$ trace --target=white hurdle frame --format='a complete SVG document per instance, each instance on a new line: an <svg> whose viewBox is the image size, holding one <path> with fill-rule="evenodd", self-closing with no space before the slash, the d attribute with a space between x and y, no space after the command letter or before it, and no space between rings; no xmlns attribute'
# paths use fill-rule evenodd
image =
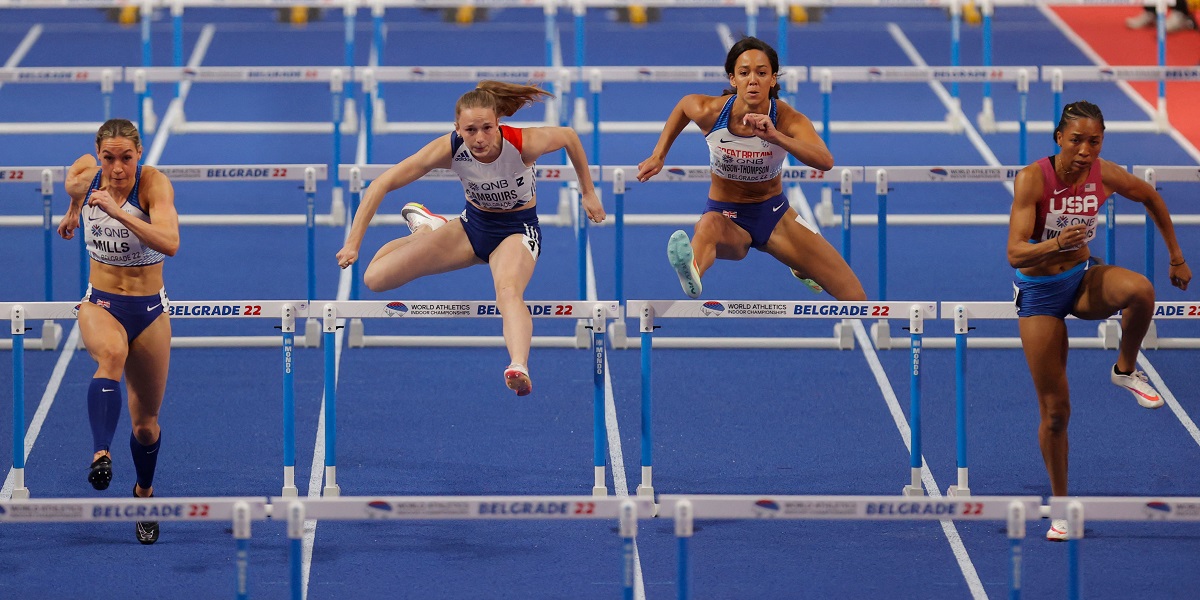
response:
<svg viewBox="0 0 1200 600"><path fill-rule="evenodd" d="M500 318L500 314L495 301L359 301L314 302L311 311L320 310L323 318L325 369L325 484L323 495L327 497L340 496L340 488L336 482L336 335L339 320L373 318ZM526 307L534 318L590 319L593 384L593 410L594 476L592 492L594 496L606 496L607 432L604 413L606 360L604 335L607 320L621 315L618 302L596 301L526 301ZM405 345L386 338L380 345ZM431 338L439 342L438 336L410 336L419 339ZM473 339L469 341L466 345L478 345ZM426 342L406 345L432 345Z"/></svg>
<svg viewBox="0 0 1200 600"><path fill-rule="evenodd" d="M243 600L248 599L249 549L252 521L262 521L268 519L269 507L266 497L182 497L178 498L72 499L49 499L0 501L0 523L63 522L130 522L150 520L156 521L223 522L231 524L236 547L233 558L236 599Z"/></svg>
<svg viewBox="0 0 1200 600"><path fill-rule="evenodd" d="M663 512L673 516L677 541L677 599L688 600L691 596L690 556L689 542L694 533L694 520L851 520L888 521L937 520L1006 521L1009 541L1010 599L1019 598L1022 584L1022 541L1026 536L1026 521L1039 518L1040 498L1035 496L1001 496L979 497L962 500L950 498L908 498L892 496L833 496L759 495L665 495L661 497Z"/></svg>
<svg viewBox="0 0 1200 600"><path fill-rule="evenodd" d="M1097 521L1143 521L1200 522L1200 497L1051 497L1050 502L1050 517L1057 519L1066 519L1068 523L1068 586L1067 599L1078 600L1083 597L1081 571L1079 565L1081 540L1085 537L1085 526L1088 520Z"/></svg>
<svg viewBox="0 0 1200 600"><path fill-rule="evenodd" d="M956 393L957 483L948 487L947 496L971 496L967 453L966 402L966 351L968 347L1020 349L1022 345L1019 337L968 338L970 319L989 320L1014 320L1018 318L1016 306L1010 302L942 302L940 318L954 320L955 375ZM1119 314L1099 322L1097 338L1069 337L1068 342L1071 348L1118 349L1120 337ZM1183 319L1200 320L1200 302L1156 302L1154 319ZM1156 338L1154 342L1158 348L1200 348L1200 338ZM951 347L947 344L948 338L930 338L926 347L942 348ZM1144 338L1142 348L1151 348Z"/></svg>
<svg viewBox="0 0 1200 600"><path fill-rule="evenodd" d="M43 278L45 302L53 301L53 259L52 242L54 234L53 226L54 220L52 216L53 183L65 181L65 167L0 167L0 183L32 184L36 175L40 183L40 193L42 200L42 214L40 218L32 216L0 216L0 227L15 226L41 226L43 230ZM25 345L27 349L48 350L56 349L62 338L62 327L52 320L44 320L42 326L41 336L36 339L28 340ZM12 340L3 338L0 342L0 350L12 349Z"/></svg>
<svg viewBox="0 0 1200 600"><path fill-rule="evenodd" d="M297 494L294 477L295 443L293 362L295 322L308 314L308 304L304 301L248 300L240 301L219 300L215 301L170 301L166 309L171 318L279 318L281 337L248 338L257 343L227 344L238 346L282 346L282 370L283 444L283 496L293 496ZM26 454L25 445L24 339L26 319L76 319L79 302L36 302L26 303L0 302L0 320L10 320L11 345L13 350L13 460L14 482L12 499L29 498L29 490L25 485L24 471ZM228 339L224 337L201 338L172 338L172 347L209 347ZM74 348L64 348L64 352L86 349L81 337Z"/></svg>
<svg viewBox="0 0 1200 600"><path fill-rule="evenodd" d="M302 572L303 550L302 546L306 519L359 521L530 520L616 520L618 533L622 541L621 554L623 597L632 600L634 592L635 570L634 541L637 534L637 519L653 515L653 506L649 501L628 497L558 496L387 496L379 497L305 498L272 498L273 519L282 519L286 513L289 548L291 598L298 600L304 596Z"/></svg>
<svg viewBox="0 0 1200 600"><path fill-rule="evenodd" d="M641 346L641 448L642 460L641 481L637 488L637 495L653 498L652 373L652 350L655 346L674 348L752 347L761 348L824 348L853 349L853 335L850 320L878 319L908 319L911 337L910 384L910 479L901 491L904 496L921 496L925 494L921 477L922 463L920 401L921 394L920 359L924 321L937 317L936 302L852 302L740 301L656 301L630 300L627 305L629 312L640 316ZM657 338L653 337L656 318L727 318L842 319L835 327L835 337L831 340L803 338L745 338L737 341L739 346L721 345L722 338ZM740 345L743 341L754 345Z"/></svg>
<svg viewBox="0 0 1200 600"><path fill-rule="evenodd" d="M102 123L112 117L112 97L115 82L123 80L123 67L117 66L109 67L24 67L0 68L0 84L90 84L99 86L101 95L101 114L103 118L96 121L74 122L0 122L0 135L56 134L95 133Z"/></svg>

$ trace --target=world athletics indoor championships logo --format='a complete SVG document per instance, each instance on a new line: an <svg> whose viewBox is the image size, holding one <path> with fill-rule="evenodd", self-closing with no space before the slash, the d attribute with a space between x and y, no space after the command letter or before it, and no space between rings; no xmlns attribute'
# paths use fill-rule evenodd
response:
<svg viewBox="0 0 1200 600"><path fill-rule="evenodd" d="M773 518L780 513L780 505L772 499L760 499L755 502L752 508L754 514L756 518Z"/></svg>
<svg viewBox="0 0 1200 600"><path fill-rule="evenodd" d="M395 301L393 302L389 302L384 308L385 313L389 316L404 316L408 313L409 309L403 302Z"/></svg>
<svg viewBox="0 0 1200 600"><path fill-rule="evenodd" d="M707 301L702 304L700 311L706 316L718 316L724 313L726 307L721 302L715 301Z"/></svg>
<svg viewBox="0 0 1200 600"><path fill-rule="evenodd" d="M1145 503L1144 512L1148 519L1155 520L1163 520L1170 517L1172 509L1169 503L1161 501L1153 501Z"/></svg>
<svg viewBox="0 0 1200 600"><path fill-rule="evenodd" d="M938 180L946 177L950 174L947 169L938 167L936 167L929 170L931 180Z"/></svg>
<svg viewBox="0 0 1200 600"><path fill-rule="evenodd" d="M390 503L382 500L375 500L367 503L365 513L368 518L387 518L392 512L392 507Z"/></svg>

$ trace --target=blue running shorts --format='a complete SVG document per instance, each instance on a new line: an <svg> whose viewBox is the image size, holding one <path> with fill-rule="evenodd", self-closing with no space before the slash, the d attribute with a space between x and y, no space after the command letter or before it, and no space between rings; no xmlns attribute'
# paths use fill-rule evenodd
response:
<svg viewBox="0 0 1200 600"><path fill-rule="evenodd" d="M519 234L523 236L524 245L536 261L540 254L540 228L536 212L533 208L510 212L499 213L483 211L468 202L461 216L462 225L476 256L485 262L489 262L489 258L499 244L512 235Z"/></svg>
<svg viewBox="0 0 1200 600"><path fill-rule="evenodd" d="M1100 263L1094 257L1060 274L1049 276L1031 276L1022 274L1019 270L1015 272L1014 289L1014 303L1018 310L1018 317L1046 315L1063 318L1071 314L1079 289L1087 270L1092 266Z"/></svg>
<svg viewBox="0 0 1200 600"><path fill-rule="evenodd" d="M143 296L128 296L109 293L94 289L90 285L82 301L89 302L107 310L126 330L128 342L132 342L164 312L170 303L162 289L158 294Z"/></svg>
<svg viewBox="0 0 1200 600"><path fill-rule="evenodd" d="M708 199L705 212L717 212L728 218L735 224L751 235L751 247L760 250L766 245L774 228L787 211L788 202L785 196L781 194L762 202L756 203L740 203L722 202Z"/></svg>

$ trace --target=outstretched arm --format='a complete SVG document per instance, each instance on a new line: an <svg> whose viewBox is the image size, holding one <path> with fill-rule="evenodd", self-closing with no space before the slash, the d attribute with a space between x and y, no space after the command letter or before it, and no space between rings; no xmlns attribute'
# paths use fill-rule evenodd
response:
<svg viewBox="0 0 1200 600"><path fill-rule="evenodd" d="M559 150L565 149L576 173L583 207L590 220L598 224L605 219L605 212L595 192L586 156L577 133L569 127L534 127L523 129L523 146L522 157L527 164L532 164L539 156Z"/></svg>
<svg viewBox="0 0 1200 600"><path fill-rule="evenodd" d="M1113 191L1129 199L1143 204L1148 214L1162 236L1169 253L1169 275L1171 284L1181 289L1186 290L1191 278L1191 272L1176 238L1174 227L1168 210L1162 197L1150 184L1115 164L1105 160L1102 163L1102 177L1104 185Z"/></svg>
<svg viewBox="0 0 1200 600"><path fill-rule="evenodd" d="M636 178L640 182L644 182L660 172L663 167L666 156L676 138L690 122L697 121L703 113L707 96L694 94L683 97L672 111L665 124L659 139L650 157L644 160L638 165L639 171Z"/></svg>
<svg viewBox="0 0 1200 600"><path fill-rule="evenodd" d="M434 140L417 152L390 168L368 186L364 193L343 248L336 255L340 267L345 268L357 261L359 249L368 227L386 194L409 184L436 168L450 168L452 151L449 133Z"/></svg>

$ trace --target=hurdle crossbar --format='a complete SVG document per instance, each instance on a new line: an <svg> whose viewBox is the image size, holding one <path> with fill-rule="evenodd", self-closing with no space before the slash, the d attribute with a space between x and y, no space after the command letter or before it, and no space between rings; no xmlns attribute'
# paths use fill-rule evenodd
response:
<svg viewBox="0 0 1200 600"><path fill-rule="evenodd" d="M290 583L293 597L302 597L304 582L302 577L303 543L306 519L367 521L494 520L616 520L618 533L622 541L621 552L624 598L633 598L635 574L634 543L637 533L637 519L653 516L653 504L646 500L623 497L567 496L401 496L393 497L275 498L273 519L286 518L289 541Z"/></svg>
<svg viewBox="0 0 1200 600"><path fill-rule="evenodd" d="M240 600L248 598L249 543L251 535L251 521L264 520L268 517L268 506L266 497L196 497L192 498L68 499L43 499L7 501L0 500L0 522L13 523L46 522L109 522L158 521L223 521L231 524L236 547L234 561L236 597Z"/></svg>
<svg viewBox="0 0 1200 600"><path fill-rule="evenodd" d="M353 330L353 321L368 318L406 319L435 318L497 318L502 316L495 301L362 301L325 302L311 307L322 312L325 343L325 481L324 496L340 496L340 489L336 482L336 435L335 336L339 319L352 319L350 337L356 339L350 346L427 346L431 345L482 346L479 335L466 339L437 336L365 336ZM582 347L591 349L593 382L594 466L593 495L606 496L606 429L604 409L605 395L605 332L607 320L620 315L620 304L614 301L528 301L524 304L532 317L577 320L577 332L586 320L591 334L590 345ZM567 346L535 340L533 346L579 347L571 337L572 345Z"/></svg>
<svg viewBox="0 0 1200 600"><path fill-rule="evenodd" d="M166 309L170 318L225 318L246 319L275 318L280 320L281 337L266 336L237 338L215 337L172 338L172 347L258 347L283 346L283 385L284 475L283 495L295 495L294 470L294 380L292 360L296 319L307 316L308 304L304 301L237 301L219 300L215 301L170 301ZM26 303L0 302L0 320L10 320L11 345L13 352L13 459L14 481L13 498L28 498L29 491L24 482L25 448L24 341L26 320L76 319L79 302L36 302ZM75 348L64 348L64 352L85 349L81 337Z"/></svg>
<svg viewBox="0 0 1200 600"><path fill-rule="evenodd" d="M970 320L1010 320L1019 318L1014 303L1010 302L942 302L940 318L954 320L955 338L930 338L925 347L940 348L954 347L955 352L957 465L958 469L957 483L948 487L947 496L970 496L966 419L966 351L968 347L989 348L1022 348L1020 337L969 338ZM1072 348L1092 348L1115 349L1119 346L1120 336L1119 314L1099 322L1097 338L1069 337L1068 342ZM1153 319L1200 319L1200 302L1157 302ZM1159 339L1153 341L1159 348L1200 348L1200 339ZM1150 348L1143 339L1143 348Z"/></svg>
<svg viewBox="0 0 1200 600"><path fill-rule="evenodd" d="M792 496L765 494L761 495L664 495L660 501L667 514L673 515L677 547L677 577L678 599L685 600L691 597L690 540L695 534L695 520L842 520L891 521L936 520L1006 521L1009 547L1010 598L1020 598L1022 558L1021 544L1026 536L1026 520L1039 518L1040 498L1023 496L976 497L964 500L949 498L900 498L893 496Z"/></svg>
<svg viewBox="0 0 1200 600"><path fill-rule="evenodd" d="M83 84L98 85L100 89L103 119L98 121L76 122L0 122L0 134L22 135L37 134L57 134L94 133L106 119L112 118L112 96L116 82L122 80L124 67L114 66L102 67L16 67L0 68L0 84Z"/></svg>
<svg viewBox="0 0 1200 600"><path fill-rule="evenodd" d="M906 496L924 496L921 477L922 468L920 410L921 382L920 358L924 321L936 317L936 302L800 302L784 300L768 301L658 301L630 300L627 304L630 315L639 315L639 329L641 333L642 463L641 482L636 490L639 496L654 497L652 478L653 459L652 408L652 348L657 347L686 348L740 347L773 348L823 348L852 349L854 344L850 319L908 319L911 337L910 408L911 449L910 456L910 481L901 491ZM700 318L704 319L753 318L798 319L838 319L832 339L790 338L749 338L726 340L719 338L677 338L661 344L661 338L654 338L655 322L657 318Z"/></svg>

